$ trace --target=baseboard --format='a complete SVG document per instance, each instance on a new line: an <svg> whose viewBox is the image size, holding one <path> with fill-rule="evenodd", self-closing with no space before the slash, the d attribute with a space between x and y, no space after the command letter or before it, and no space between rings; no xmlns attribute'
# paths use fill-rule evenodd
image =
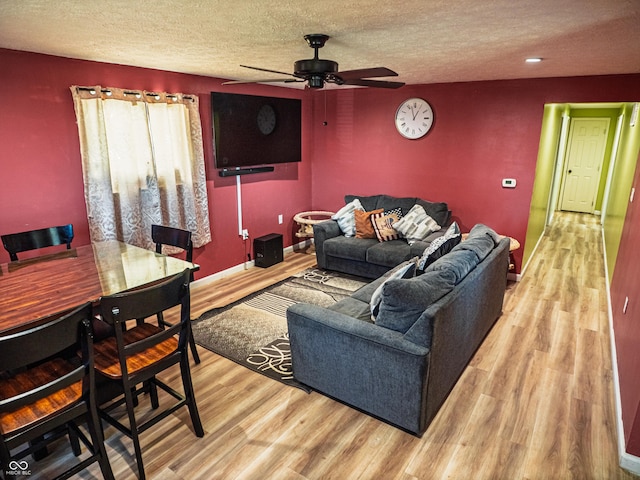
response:
<svg viewBox="0 0 640 480"><path fill-rule="evenodd" d="M507 279L512 281L519 282L522 278L522 274L514 273L509 272L507 275Z"/></svg>
<svg viewBox="0 0 640 480"><path fill-rule="evenodd" d="M539 246L545 234L546 230L546 225L545 228L542 233L539 237L531 253L527 262L522 267L520 274L519 273L521 279L524 274L525 274L526 270L532 259L536 253Z"/></svg>
<svg viewBox="0 0 640 480"><path fill-rule="evenodd" d="M615 334L613 326L613 315L606 252L606 248L603 248L604 254L603 260L604 262L605 278L610 338L610 342L614 393L616 422L619 463L620 467L636 475L640 475L640 457L630 454L626 450L626 444L624 436L624 428L622 420L621 394L620 389L616 344L615 339ZM603 245L605 244L604 229L601 229Z"/></svg>
<svg viewBox="0 0 640 480"><path fill-rule="evenodd" d="M193 285L198 287L207 285L230 275L246 270L255 266L255 261L251 260L234 266L224 270L202 278L198 279L193 282ZM285 255L299 250L303 250L312 244L309 240L298 242L300 243L284 248L283 251Z"/></svg>

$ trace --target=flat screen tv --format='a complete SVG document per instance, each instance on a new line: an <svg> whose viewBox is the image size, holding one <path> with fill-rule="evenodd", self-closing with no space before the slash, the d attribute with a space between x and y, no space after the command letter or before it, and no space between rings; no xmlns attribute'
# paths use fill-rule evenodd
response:
<svg viewBox="0 0 640 480"><path fill-rule="evenodd" d="M240 94L211 92L211 102L213 125L215 169L230 169L295 162L301 161L301 100Z"/></svg>

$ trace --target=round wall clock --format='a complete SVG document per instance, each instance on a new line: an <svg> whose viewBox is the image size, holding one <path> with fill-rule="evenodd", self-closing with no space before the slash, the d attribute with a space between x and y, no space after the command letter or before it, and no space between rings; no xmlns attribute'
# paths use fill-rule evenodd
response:
<svg viewBox="0 0 640 480"><path fill-rule="evenodd" d="M399 133L406 138L411 139L417 139L422 137L428 133L433 124L434 116L432 108L428 102L420 98L410 98L400 104L395 115L395 124Z"/></svg>
<svg viewBox="0 0 640 480"><path fill-rule="evenodd" d="M257 115L257 124L259 129L262 134L267 135L271 134L275 130L276 124L276 114L274 108L268 104L264 104L260 109Z"/></svg>

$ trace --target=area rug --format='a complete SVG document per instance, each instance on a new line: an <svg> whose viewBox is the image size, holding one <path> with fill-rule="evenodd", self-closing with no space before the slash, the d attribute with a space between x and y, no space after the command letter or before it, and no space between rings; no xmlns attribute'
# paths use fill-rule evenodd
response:
<svg viewBox="0 0 640 480"><path fill-rule="evenodd" d="M359 277L316 269L308 269L287 279L229 305L206 312L193 322L192 327L194 337L197 344L229 359L249 369L286 384L307 390L305 386L296 381L293 376L286 317L286 308L297 303L307 303L327 307L350 295L369 281Z"/></svg>

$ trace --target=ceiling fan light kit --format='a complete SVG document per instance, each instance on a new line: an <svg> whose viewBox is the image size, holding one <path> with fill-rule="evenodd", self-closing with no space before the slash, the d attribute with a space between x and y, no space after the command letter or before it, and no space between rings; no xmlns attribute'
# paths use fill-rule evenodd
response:
<svg viewBox="0 0 640 480"><path fill-rule="evenodd" d="M341 72L338 69L338 63L332 60L320 59L318 51L322 48L330 37L325 34L310 34L303 36L310 47L314 49L314 58L295 61L293 73L283 72L264 68L241 65L242 67L267 72L288 75L294 78L281 79L269 79L249 81L228 81L222 85L248 83L266 83L281 82L285 83L296 82L307 82L308 87L314 89L322 89L326 83L333 83L337 85L347 85L380 88L398 88L405 86L403 82L379 80L371 80L373 78L397 76L396 72L385 67L378 67L354 70L349 70Z"/></svg>

